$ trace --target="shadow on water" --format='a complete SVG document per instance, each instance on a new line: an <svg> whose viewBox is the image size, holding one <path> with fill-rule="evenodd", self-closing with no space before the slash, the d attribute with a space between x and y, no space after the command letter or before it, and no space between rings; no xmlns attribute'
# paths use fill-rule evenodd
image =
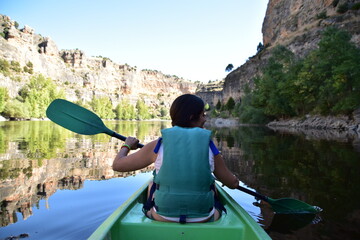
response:
<svg viewBox="0 0 360 240"><path fill-rule="evenodd" d="M275 232L288 234L305 227L309 225L310 224L316 224L320 222L321 218L316 214L274 214L274 216L271 222L270 226L265 229L268 233Z"/></svg>
<svg viewBox="0 0 360 240"><path fill-rule="evenodd" d="M360 209L358 204L360 196L360 160L360 151L356 148L358 139L342 135L339 139L335 133L322 135L318 132L308 135L303 132L297 134L293 132L277 131L263 127L239 127L237 128L213 128L214 138L222 153L229 167L245 185L267 196L274 198L288 197L300 200L312 205L321 207L323 211L317 216L292 216L276 215L270 224L273 215L261 206L261 214L265 220L259 219L263 226L268 226L272 239L360 239L360 229L355 226L360 226Z"/></svg>

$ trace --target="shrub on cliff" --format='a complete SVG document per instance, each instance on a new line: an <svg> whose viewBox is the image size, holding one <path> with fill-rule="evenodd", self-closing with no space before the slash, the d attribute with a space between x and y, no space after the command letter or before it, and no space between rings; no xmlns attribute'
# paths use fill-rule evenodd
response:
<svg viewBox="0 0 360 240"><path fill-rule="evenodd" d="M10 65L8 61L4 59L0 59L0 72L5 76L9 76L10 74Z"/></svg>
<svg viewBox="0 0 360 240"><path fill-rule="evenodd" d="M26 65L26 66L23 67L23 71L29 73L29 74L33 74L33 63L29 61Z"/></svg>
<svg viewBox="0 0 360 240"><path fill-rule="evenodd" d="M11 70L13 70L15 72L20 73L22 69L21 70L20 63L16 61L11 61L10 66Z"/></svg>
<svg viewBox="0 0 360 240"><path fill-rule="evenodd" d="M340 5L337 10L338 13L344 13L348 11L349 9L348 3L344 3Z"/></svg>

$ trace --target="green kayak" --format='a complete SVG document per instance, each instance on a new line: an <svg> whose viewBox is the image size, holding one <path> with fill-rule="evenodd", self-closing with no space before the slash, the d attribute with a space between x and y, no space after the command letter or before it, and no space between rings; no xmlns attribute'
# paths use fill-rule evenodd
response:
<svg viewBox="0 0 360 240"><path fill-rule="evenodd" d="M199 240L224 239L228 240L233 239L239 240L244 239L248 240L259 239L271 239L269 236L247 212L218 185L217 188L222 202L227 210L227 214L223 214L219 221L204 223L185 223L187 224L160 222L151 220L144 216L142 209L142 205L146 198L148 184L145 184L101 224L89 238L91 240L109 239L113 240L124 239L129 240L146 239L163 240L182 239Z"/></svg>

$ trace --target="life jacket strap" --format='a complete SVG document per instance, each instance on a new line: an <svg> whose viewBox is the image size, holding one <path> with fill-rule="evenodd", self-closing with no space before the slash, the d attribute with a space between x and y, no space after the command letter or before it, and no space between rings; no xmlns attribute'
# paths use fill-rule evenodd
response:
<svg viewBox="0 0 360 240"><path fill-rule="evenodd" d="M157 189L157 185L154 181L153 183L150 190L149 196L147 200L143 205L143 206L142 210L145 215L146 215L146 214L155 204L154 200L153 199L153 195L156 189Z"/></svg>
<svg viewBox="0 0 360 240"><path fill-rule="evenodd" d="M211 190L214 192L214 205L215 209L216 209L221 212L225 212L226 215L227 213L227 211L223 204L221 202L217 192L215 188L215 184L212 184L211 186Z"/></svg>

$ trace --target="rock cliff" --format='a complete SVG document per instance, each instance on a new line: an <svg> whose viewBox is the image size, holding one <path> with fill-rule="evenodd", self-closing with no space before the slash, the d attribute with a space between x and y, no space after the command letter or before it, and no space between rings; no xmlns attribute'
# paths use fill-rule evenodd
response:
<svg viewBox="0 0 360 240"><path fill-rule="evenodd" d="M155 108L161 106L168 107L169 105L176 96L186 93L195 93L197 84L175 76L166 75L156 70L140 70L125 64L121 64L115 63L108 58L87 56L85 52L77 49L73 50L59 50L55 42L49 37L44 37L35 33L35 30L28 26L21 29L17 29L16 22L12 20L7 16L0 15L0 32L4 34L0 39L0 58L9 61L7 62L16 61L22 67L29 63L32 64L34 73L39 73L54 80L58 86L66 90L66 98L71 101L82 100L89 101L94 97L109 96L114 106L123 99L128 99L131 103L135 104L140 97L150 106ZM14 78L0 74L0 87L5 87L9 89L9 93L12 98L16 96L19 90L30 79L30 74L22 74L19 78Z"/></svg>
<svg viewBox="0 0 360 240"><path fill-rule="evenodd" d="M266 63L271 49L275 46L280 44L285 46L298 56L302 57L312 50L316 48L321 36L322 31L329 26L333 26L348 31L352 36L352 40L356 45L360 47L360 12L359 8L360 0L316 0L312 1L302 0L269 0L267 9L262 28L263 38L263 45L267 47L256 55L249 58L247 62L230 73L225 79L223 91L222 93L224 103L229 97L233 97L238 102L244 94L244 87L247 83L251 87L253 87L253 80L257 75L261 75L261 70Z"/></svg>

